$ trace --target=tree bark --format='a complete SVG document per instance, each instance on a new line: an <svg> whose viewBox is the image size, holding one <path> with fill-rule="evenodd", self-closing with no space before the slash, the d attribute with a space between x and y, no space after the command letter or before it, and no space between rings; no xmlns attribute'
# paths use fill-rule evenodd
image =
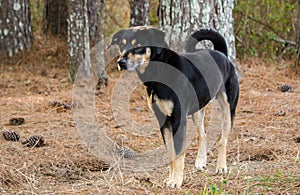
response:
<svg viewBox="0 0 300 195"><path fill-rule="evenodd" d="M130 26L148 26L149 24L150 5L150 0L131 0L130 3L131 11L130 18Z"/></svg>
<svg viewBox="0 0 300 195"><path fill-rule="evenodd" d="M74 82L76 77L76 74L80 66L80 71L83 71L86 76L89 77L91 76L90 50L89 41L89 28L88 17L87 0L69 0L69 7L68 32L69 57L69 76L70 80Z"/></svg>
<svg viewBox="0 0 300 195"><path fill-rule="evenodd" d="M298 69L298 73L300 73L300 0L298 0L298 15L297 19L298 23L297 21L298 25L297 38L297 55L296 62L296 66Z"/></svg>
<svg viewBox="0 0 300 195"><path fill-rule="evenodd" d="M53 35L66 35L67 33L67 27L68 9L67 0L45 0L44 3L44 24L43 28L45 33L49 33L49 32Z"/></svg>
<svg viewBox="0 0 300 195"><path fill-rule="evenodd" d="M68 22L67 24L68 14L68 1L66 0L45 0L44 4L44 32L46 33L50 32L54 35L63 35L67 34L67 30ZM101 3L99 0L87 0L88 17L89 25L89 36L91 44L91 45L95 45L96 44L100 41L99 32L102 30L98 27L100 23L98 15Z"/></svg>
<svg viewBox="0 0 300 195"><path fill-rule="evenodd" d="M101 2L98 0L88 0L88 8L89 26L89 31L90 41L92 42L92 46L93 45L97 44L100 40L100 36L101 36L99 32L101 29L100 25L99 14L102 12L98 9L100 9Z"/></svg>
<svg viewBox="0 0 300 195"><path fill-rule="evenodd" d="M30 49L31 47L33 37L31 23L30 7L29 0L0 0L0 51L2 50L6 51L8 56L11 57L15 54L26 49Z"/></svg>
<svg viewBox="0 0 300 195"><path fill-rule="evenodd" d="M159 14L160 22L160 28L166 32L166 40L172 49L179 51L183 50L185 41L190 34L198 29L203 28L214 28L223 35L227 43L229 59L235 64L236 59L235 40L233 29L233 23L232 10L234 6L234 0L205 0L201 1L197 0L184 1L164 0L160 0L160 10Z"/></svg>
<svg viewBox="0 0 300 195"><path fill-rule="evenodd" d="M98 15L97 21L98 21L97 25L97 29L95 33L97 33L97 39L94 41L97 41L95 46L91 51L91 62L96 65L96 68L94 74L98 81L97 84L97 89L100 89L104 83L106 85L108 81L108 78L105 71L106 64L105 63L105 52L104 54L105 48L105 5L106 1L104 0L100 0L99 3L99 7L97 17Z"/></svg>

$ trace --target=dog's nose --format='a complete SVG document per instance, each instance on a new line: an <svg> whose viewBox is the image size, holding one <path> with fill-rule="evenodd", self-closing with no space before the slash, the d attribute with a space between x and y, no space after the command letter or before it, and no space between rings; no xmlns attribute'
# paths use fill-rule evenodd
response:
<svg viewBox="0 0 300 195"><path fill-rule="evenodd" d="M120 59L116 62L118 63L120 68L121 68L122 71L123 69L126 70L127 66L126 68L127 60L123 58L121 59Z"/></svg>

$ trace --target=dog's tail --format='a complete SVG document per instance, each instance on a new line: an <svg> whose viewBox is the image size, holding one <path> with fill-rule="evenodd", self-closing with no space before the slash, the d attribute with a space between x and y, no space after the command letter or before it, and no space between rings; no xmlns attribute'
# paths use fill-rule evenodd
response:
<svg viewBox="0 0 300 195"><path fill-rule="evenodd" d="M224 40L223 36L216 31L212 29L201 29L191 34L187 41L185 46L185 50L188 52L193 52L197 49L195 48L198 42L205 40L208 40L212 42L214 46L214 50L216 50L222 53L227 56L228 56L228 53L225 38Z"/></svg>

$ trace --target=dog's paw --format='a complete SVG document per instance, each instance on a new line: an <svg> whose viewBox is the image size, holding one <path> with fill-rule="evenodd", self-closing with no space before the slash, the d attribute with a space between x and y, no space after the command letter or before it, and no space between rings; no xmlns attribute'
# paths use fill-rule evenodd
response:
<svg viewBox="0 0 300 195"><path fill-rule="evenodd" d="M225 165L217 165L216 172L216 174L227 174L228 172L228 168L227 170L226 162Z"/></svg>
<svg viewBox="0 0 300 195"><path fill-rule="evenodd" d="M196 169L202 171L206 168L207 162L207 157L205 156L200 156L202 157L197 157L195 164Z"/></svg>
<svg viewBox="0 0 300 195"><path fill-rule="evenodd" d="M227 170L226 155L226 149L223 148L223 150L222 150L222 146L219 152L216 166L216 173L219 174L227 174Z"/></svg>
<svg viewBox="0 0 300 195"><path fill-rule="evenodd" d="M182 185L183 181L183 179L181 178L175 178L177 179L171 178L172 179L168 179L163 182L166 184L166 187L173 188L175 188L180 189Z"/></svg>

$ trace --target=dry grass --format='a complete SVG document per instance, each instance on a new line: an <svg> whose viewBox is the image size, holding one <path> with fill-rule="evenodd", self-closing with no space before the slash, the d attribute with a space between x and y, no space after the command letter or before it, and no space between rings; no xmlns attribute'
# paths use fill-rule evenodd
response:
<svg viewBox="0 0 300 195"><path fill-rule="evenodd" d="M39 148L32 148L24 147L18 142L9 142L0 137L0 193L66 194L79 193L87 194L96 193L123 194L127 193L132 194L185 194L213 193L264 193L295 194L300 193L300 151L299 147L300 127L300 78L288 69L289 62L267 63L260 59L250 59L240 62L243 69L243 76L240 80L241 86L241 95L234 130L231 134L228 155L230 173L226 176L218 176L213 173L216 160L216 151L212 150L209 154L208 170L203 173L194 170L193 165L197 147L194 141L189 147L186 160L185 178L182 190L166 189L162 183L168 173L166 168L140 173L122 172L117 168L110 168L103 162L92 154L82 141L75 127L72 110L52 106L50 102L57 101L72 104L72 86L67 79L67 57L66 47L63 40L53 38L47 40L42 37L36 36L36 43L32 52L21 54L13 59L4 58L1 62L0 69L0 131L13 130L19 133L22 140L36 134L40 134L45 138L46 146ZM124 131L115 121L110 104L112 90L121 73L114 71L113 67L107 67L110 79L108 86L97 92L96 101L98 118L109 130L108 134L120 144L127 144L137 151L142 151L162 144L158 129L154 136L144 137L139 137ZM149 122L149 112L142 88L137 88L131 96L130 107L131 117L142 124ZM9 119L14 117L25 117L25 124L18 126L9 126ZM293 87L292 91L285 93L279 92L278 87L282 84L289 84Z"/></svg>

